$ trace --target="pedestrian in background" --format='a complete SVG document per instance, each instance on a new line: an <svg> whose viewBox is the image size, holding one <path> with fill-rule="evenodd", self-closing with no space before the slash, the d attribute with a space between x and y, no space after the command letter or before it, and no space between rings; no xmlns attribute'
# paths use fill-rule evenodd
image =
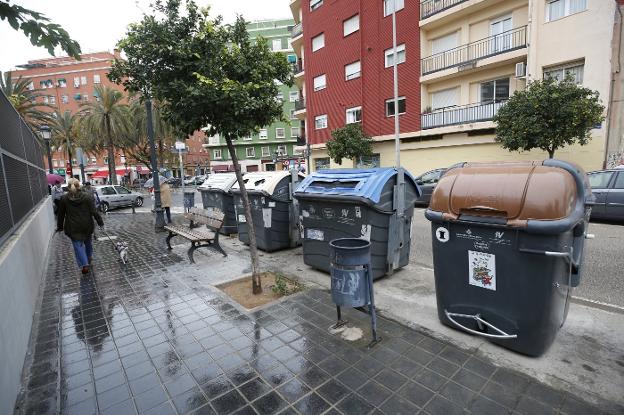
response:
<svg viewBox="0 0 624 415"><path fill-rule="evenodd" d="M59 203L64 193L63 188L62 190L61 182L57 180L54 186L52 187L51 192L53 200L54 208L54 213L56 214L58 213Z"/></svg>
<svg viewBox="0 0 624 415"><path fill-rule="evenodd" d="M64 231L67 236L71 239L77 263L82 270L82 274L87 274L93 258L92 235L94 231L94 218L100 227L104 226L103 220L95 207L95 203L92 195L81 189L80 182L76 179L69 179L69 184L68 193L63 196L60 201L57 222L57 231Z"/></svg>
<svg viewBox="0 0 624 415"><path fill-rule="evenodd" d="M99 212L101 212L100 205L101 205L99 196L95 188L92 187L90 182L86 182L84 186L84 188L87 194L89 194L93 197L96 209ZM98 240L94 229L93 235L93 239Z"/></svg>
<svg viewBox="0 0 624 415"><path fill-rule="evenodd" d="M170 210L172 203L172 198L170 185L166 181L160 184L161 201L161 205L165 210L166 214L168 223L170 224L172 223Z"/></svg>

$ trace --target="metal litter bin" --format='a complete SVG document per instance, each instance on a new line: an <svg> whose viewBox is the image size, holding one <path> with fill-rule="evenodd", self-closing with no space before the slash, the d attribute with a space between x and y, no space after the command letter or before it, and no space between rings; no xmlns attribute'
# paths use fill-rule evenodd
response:
<svg viewBox="0 0 624 415"><path fill-rule="evenodd" d="M210 175L206 181L199 187L202 197L202 201L204 209L217 209L224 213L224 223L219 233L227 235L233 234L237 232L237 227L233 196L231 190L232 186L236 183L236 177L235 173L216 173Z"/></svg>
<svg viewBox="0 0 624 415"><path fill-rule="evenodd" d="M183 195L183 202L185 211L189 211L195 204L194 199L195 193L193 192L187 192L185 191Z"/></svg>
<svg viewBox="0 0 624 415"><path fill-rule="evenodd" d="M374 279L381 277L407 265L409 261L411 237L410 233L415 201L420 195L420 191L412 176L403 170L400 179L398 170L394 168L375 168L371 169L348 169L320 170L307 177L292 195L300 202L300 218L303 228L303 258L305 264L326 272L330 272L329 241L341 238L361 238L371 242L372 264L372 274ZM403 192L397 190L398 180L402 180Z"/></svg>
<svg viewBox="0 0 624 415"><path fill-rule="evenodd" d="M273 172L258 172L248 173L243 177L248 194L258 249L268 252L295 247L300 244L296 207L292 197L292 188L297 186L306 175L289 171L277 171ZM249 245L248 225L245 216L243 203L238 183L232 185L239 240Z"/></svg>
<svg viewBox="0 0 624 415"><path fill-rule="evenodd" d="M530 356L539 356L549 348L567 315L572 288L578 286L581 276L584 244L593 197L584 171L569 163L557 160L548 160L541 162L468 164L449 170L441 179L433 194L426 216L431 222L436 293L439 319L446 325L486 338L499 345Z"/></svg>

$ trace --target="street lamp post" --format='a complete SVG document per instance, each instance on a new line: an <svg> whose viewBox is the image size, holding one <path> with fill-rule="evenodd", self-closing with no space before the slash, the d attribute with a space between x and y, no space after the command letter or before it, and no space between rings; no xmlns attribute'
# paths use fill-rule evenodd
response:
<svg viewBox="0 0 624 415"><path fill-rule="evenodd" d="M50 144L51 136L51 128L46 125L40 127L40 132L43 139L46 145L47 154L49 171L50 174L53 174L52 164L52 160Z"/></svg>
<svg viewBox="0 0 624 415"><path fill-rule="evenodd" d="M152 175L154 187L154 196L155 226L156 230L163 230L165 223L161 201L159 174L157 163L156 150L154 136L152 110L152 105L151 100L148 94L146 94L145 102L147 118L147 131L150 148L150 159L152 170Z"/></svg>

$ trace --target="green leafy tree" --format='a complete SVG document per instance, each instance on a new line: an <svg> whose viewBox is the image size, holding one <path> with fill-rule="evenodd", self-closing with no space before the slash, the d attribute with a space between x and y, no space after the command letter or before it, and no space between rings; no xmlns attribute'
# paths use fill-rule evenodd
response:
<svg viewBox="0 0 624 415"><path fill-rule="evenodd" d="M590 130L603 121L604 106L600 102L598 92L583 87L574 83L570 77L561 82L550 78L530 82L524 91L516 91L506 104L500 108L494 120L497 124L497 141L501 142L502 146L511 151L528 151L534 149L540 149L549 153L549 158L553 158L556 150L565 146L575 144L586 145L591 138Z"/></svg>
<svg viewBox="0 0 624 415"><path fill-rule="evenodd" d="M83 139L80 144L83 149L88 152L100 151L106 148L108 155L109 179L111 184L117 184L115 165L115 147L120 146L131 127L128 113L129 109L123 93L110 87L96 86L94 95L99 99L81 105L80 114L82 118L81 125Z"/></svg>
<svg viewBox="0 0 624 415"><path fill-rule="evenodd" d="M372 156L373 142L371 137L366 135L363 130L360 123L352 123L331 132L332 138L326 144L329 157L334 160L337 164L341 164L344 157L356 161L363 157Z"/></svg>
<svg viewBox="0 0 624 415"><path fill-rule="evenodd" d="M24 79L20 76L14 81L11 76L13 74L10 72L0 73L0 88L8 98L11 103L22 117L30 128L37 133L42 125L46 125L51 123L51 118L50 114L55 107L36 101L44 95L38 90L29 88L31 81L28 79Z"/></svg>
<svg viewBox="0 0 624 415"><path fill-rule="evenodd" d="M71 39L68 33L59 25L52 22L44 14L13 4L8 1L0 1L0 20L7 21L13 29L23 32L34 46L45 47L51 55L54 55L54 49L58 46L70 56L80 60L81 47L77 42Z"/></svg>
<svg viewBox="0 0 624 415"><path fill-rule="evenodd" d="M116 61L110 78L123 83L127 88L137 91L149 90L163 105L163 110L169 122L186 135L204 129L208 135L218 134L225 138L238 180L249 230L253 294L262 292L256 241L248 197L234 145L234 140L253 134L283 115L282 103L275 99L279 91L277 81L292 86L290 68L285 55L272 52L265 40L250 42L244 19L240 16L233 25L222 25L221 18L209 19L207 10L198 8L192 0L169 0L155 3L153 9L155 15L144 17L140 24L131 25L126 37L118 44L127 56L126 62Z"/></svg>
<svg viewBox="0 0 624 415"><path fill-rule="evenodd" d="M50 129L51 127L52 132L51 136L52 140L51 144L61 152L64 148L67 152L68 158L71 164L72 158L72 150L74 145L79 142L80 126L80 120L77 114L73 114L68 110L62 113L57 110L51 118ZM67 173L71 176L71 171Z"/></svg>

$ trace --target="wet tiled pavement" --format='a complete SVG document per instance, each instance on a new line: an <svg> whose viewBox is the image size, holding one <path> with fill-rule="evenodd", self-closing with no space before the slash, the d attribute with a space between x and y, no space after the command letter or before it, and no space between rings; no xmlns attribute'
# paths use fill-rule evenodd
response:
<svg viewBox="0 0 624 415"><path fill-rule="evenodd" d="M593 414L601 412L565 392L557 391L520 374L497 367L475 355L383 318L378 323L383 342L369 350L364 339L351 343L327 332L336 315L328 293L313 289L249 314L202 280L211 270L200 272L188 265L187 259L164 250L164 235L153 233L149 215L132 215L110 215L106 223L110 233L132 242L132 261L125 268L119 264L108 241L96 242L96 268L91 275L81 278L76 269L68 239L58 233L55 237L40 310L34 322L31 355L27 358L23 392L15 414L187 414L277 414L465 414ZM345 310L346 317L356 326L367 328L367 315L357 310Z"/></svg>

